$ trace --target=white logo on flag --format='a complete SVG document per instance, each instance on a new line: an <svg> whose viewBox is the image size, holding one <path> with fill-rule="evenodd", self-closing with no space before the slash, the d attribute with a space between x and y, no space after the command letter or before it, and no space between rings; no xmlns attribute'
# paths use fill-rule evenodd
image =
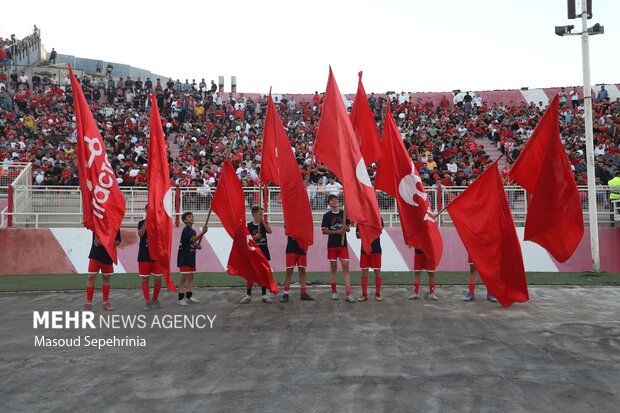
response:
<svg viewBox="0 0 620 413"><path fill-rule="evenodd" d="M174 188L170 187L164 196L163 201L162 200L164 209L169 217L172 218L173 208L173 189Z"/></svg>

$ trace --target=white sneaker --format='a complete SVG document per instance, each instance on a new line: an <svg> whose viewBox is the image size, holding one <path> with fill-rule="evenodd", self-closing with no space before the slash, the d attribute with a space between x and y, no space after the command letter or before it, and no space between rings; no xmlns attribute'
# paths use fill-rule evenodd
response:
<svg viewBox="0 0 620 413"><path fill-rule="evenodd" d="M415 293L411 294L408 298L410 300L414 300L419 299L419 294Z"/></svg>
<svg viewBox="0 0 620 413"><path fill-rule="evenodd" d="M272 299L266 294L261 297L261 298L263 302L268 303L272 303Z"/></svg>
<svg viewBox="0 0 620 413"><path fill-rule="evenodd" d="M180 299L182 300L178 300L178 305L181 306L188 306L188 304L186 300L187 299Z"/></svg>
<svg viewBox="0 0 620 413"><path fill-rule="evenodd" d="M240 301L241 304L245 304L250 302L251 300L251 296L249 295L245 295Z"/></svg>
<svg viewBox="0 0 620 413"><path fill-rule="evenodd" d="M202 302L198 299L194 297L191 297L186 299L186 300L188 303L192 303L194 304Z"/></svg>
<svg viewBox="0 0 620 413"><path fill-rule="evenodd" d="M429 295L430 300L434 301L438 301L438 297L433 293Z"/></svg>
<svg viewBox="0 0 620 413"><path fill-rule="evenodd" d="M332 293L331 298L333 300L339 300L339 298L337 294L338 293Z"/></svg>

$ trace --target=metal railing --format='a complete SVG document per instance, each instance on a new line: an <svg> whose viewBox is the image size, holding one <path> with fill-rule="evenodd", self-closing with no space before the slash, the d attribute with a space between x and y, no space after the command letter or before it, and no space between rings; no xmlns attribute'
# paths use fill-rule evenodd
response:
<svg viewBox="0 0 620 413"><path fill-rule="evenodd" d="M13 205L3 216L4 221L12 221L12 226L29 227L80 226L82 222L82 202L79 187L22 185L14 183ZM199 225L205 220L209 210L214 192L213 188L177 187L174 198L173 220L180 225L180 216L187 211L193 212L196 221ZM251 219L251 206L258 205L263 206L271 222L276 225L284 223L280 187L259 188L244 188L247 220ZM126 211L123 226L133 226L144 217L149 191L144 187L121 187L126 203ZM504 188L516 226L524 226L528 207L528 195L525 190L517 186L509 186ZM428 187L426 189L431 207L435 213L462 193L467 187L444 187L440 189ZM400 226L400 217L396 202L392 197L378 190L377 197L381 214L387 227ZM597 189L597 203L599 223L605 225L613 222L615 211L609 197L609 187L600 185ZM327 209L327 191L316 190L309 195L314 224L318 225ZM584 222L588 223L587 187L578 187L584 213ZM440 226L451 226L453 222L446 211L436 220ZM219 226L219 219L212 213L210 222ZM22 171L22 181L27 179L28 173Z"/></svg>
<svg viewBox="0 0 620 413"><path fill-rule="evenodd" d="M8 187L17 177L24 168L31 163L25 162L14 162L10 163L0 163L0 197L8 197Z"/></svg>
<svg viewBox="0 0 620 413"><path fill-rule="evenodd" d="M529 196L525 190L518 186L504 186L509 206L516 226L524 226L527 213L529 200ZM610 190L608 186L597 186L596 192L598 220L599 224L611 224L614 220L614 212L612 208L612 204L609 198ZM442 193L442 204L446 205L464 191L467 187L444 187ZM578 186L579 195L583 213L584 223L589 223L589 212L587 186ZM452 221L449 214L442 214L442 223L452 225Z"/></svg>

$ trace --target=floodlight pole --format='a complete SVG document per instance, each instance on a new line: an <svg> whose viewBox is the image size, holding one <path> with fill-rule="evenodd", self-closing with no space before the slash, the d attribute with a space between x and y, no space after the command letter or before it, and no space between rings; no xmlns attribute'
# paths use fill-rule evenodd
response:
<svg viewBox="0 0 620 413"><path fill-rule="evenodd" d="M600 272L599 237L598 228L597 204L595 186L593 135L592 96L590 73L589 40L589 35L587 25L587 21L588 13L586 0L581 0L582 12L581 16L582 22L582 31L581 35L582 43L583 92L584 100L585 122L586 148L587 182L590 236L592 263L592 272Z"/></svg>

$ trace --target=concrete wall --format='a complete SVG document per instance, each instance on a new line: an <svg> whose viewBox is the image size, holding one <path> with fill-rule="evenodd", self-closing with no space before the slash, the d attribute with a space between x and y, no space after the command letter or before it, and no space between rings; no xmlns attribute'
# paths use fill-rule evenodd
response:
<svg viewBox="0 0 620 413"><path fill-rule="evenodd" d="M129 76L133 79L137 79L140 76L143 80L149 77L153 80L159 78L166 81L169 77L155 74L154 75L151 71L139 68L133 67L129 65L112 62L114 68L112 74L115 77L121 77L125 78ZM75 56L70 55L58 54L56 59L56 63L66 63L71 64L74 69L80 69L89 72L96 72L96 66L99 59L80 58ZM102 73L105 73L106 66L108 65L109 61L102 61Z"/></svg>
<svg viewBox="0 0 620 413"><path fill-rule="evenodd" d="M91 232L82 228L54 228L50 229L0 229L0 275L23 274L83 273L87 271L88 255L91 243ZM566 263L558 263L541 247L531 242L523 241L524 228L517 228L525 263L525 270L529 272L581 272L590 270L591 266L589 237L587 232L573 256ZM232 241L223 228L211 228L202 244L204 248L197 253L197 268L199 272L225 272ZM386 273L397 271L413 271L413 251L405 245L400 228L388 228L382 233L383 269ZM440 228L444 244L443 256L437 271L468 271L467 255L455 228ZM600 228L601 262L602 271L620 273L620 228ZM137 231L133 228L123 228L122 233L122 243L118 251L119 263L114 270L119 273L136 273L138 269L137 261L138 243ZM320 228L315 228L315 242L308 252L308 272L329 271L326 255L326 236L321 235ZM274 271L284 272L286 237L282 228L273 228L273 233L268 237L272 258L271 264ZM352 271L359 271L360 242L351 231L348 237ZM172 271L176 273L176 254L182 228L173 228ZM33 253L38 259L33 260Z"/></svg>

